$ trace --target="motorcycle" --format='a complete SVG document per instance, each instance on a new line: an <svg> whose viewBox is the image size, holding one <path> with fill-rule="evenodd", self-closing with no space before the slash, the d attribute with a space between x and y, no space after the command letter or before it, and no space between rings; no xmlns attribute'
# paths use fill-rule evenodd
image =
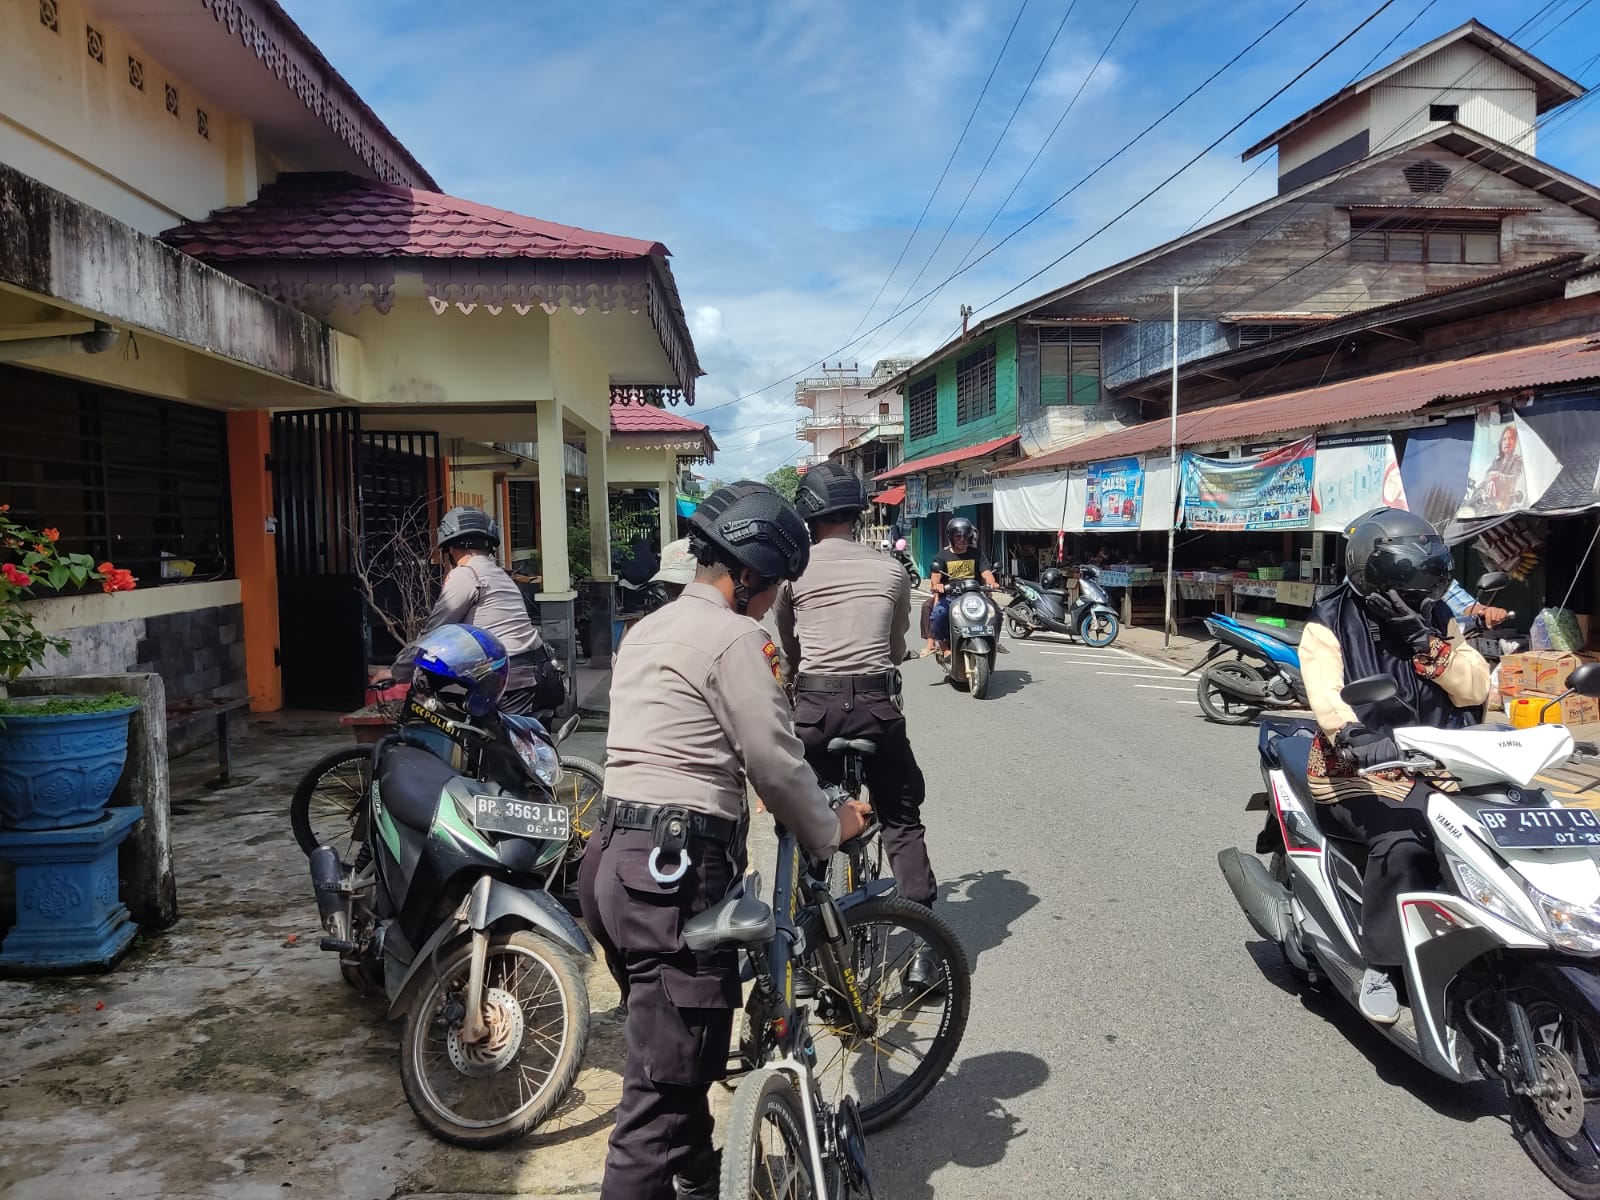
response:
<svg viewBox="0 0 1600 1200"><path fill-rule="evenodd" d="M1305 708L1309 702L1298 659L1299 631L1214 614L1203 623L1215 641L1204 658L1184 674L1201 672L1197 685L1197 699L1203 713L1209 720L1228 725L1243 725L1256 718L1266 709ZM1215 661L1231 650L1234 658Z"/></svg>
<svg viewBox="0 0 1600 1200"><path fill-rule="evenodd" d="M894 549L890 553L901 565L905 571L913 589L920 588L922 580L919 570L907 551L903 549Z"/></svg>
<svg viewBox="0 0 1600 1200"><path fill-rule="evenodd" d="M1085 566L1080 570L1078 599L1068 605L1064 574L1056 567L1045 570L1038 583L1018 579L1013 582L1015 597L1003 613L1011 636L1023 639L1042 629L1081 639L1086 645L1097 648L1110 647L1120 632L1120 621L1093 566Z"/></svg>
<svg viewBox="0 0 1600 1200"><path fill-rule="evenodd" d="M974 698L986 698L999 644L1001 612L985 585L977 580L947 580L943 586L949 601L949 650L940 653L940 660L947 682L965 687Z"/></svg>
<svg viewBox="0 0 1600 1200"><path fill-rule="evenodd" d="M399 1047L403 1093L425 1129L444 1141L471 1148L495 1147L528 1132L549 1116L568 1091L582 1063L589 1032L587 985L572 955L594 957L589 940L548 890L567 853L572 815L543 780L530 774L518 788L462 776L416 731L402 727L373 746L367 804L357 812L354 839L365 848L350 862L332 845L322 844L310 855L310 873L324 936L320 949L338 954L342 976L359 991L386 997L388 1019L405 1019ZM434 723L442 728L465 724L437 708Z"/></svg>
<svg viewBox="0 0 1600 1200"><path fill-rule="evenodd" d="M616 582L616 601L618 614L651 613L666 603L670 598L663 583L651 580L638 583L619 577Z"/></svg>
<svg viewBox="0 0 1600 1200"><path fill-rule="evenodd" d="M1538 773L1566 759L1574 744L1567 730L1555 725L1515 730L1501 724L1454 731L1421 727L1394 730L1403 759L1374 766L1362 774L1396 768L1448 773L1460 790L1427 790L1426 806L1443 882L1437 889L1398 897L1408 952L1396 981L1409 1001L1396 1022L1377 1031L1436 1074L1456 1082L1496 1078L1509 1098L1512 1131L1533 1161L1570 1196L1600 1197L1600 902L1600 812L1563 806L1532 782ZM1329 833L1306 786L1314 723L1272 718L1262 724L1259 746L1266 788L1247 807L1268 812L1254 849L1271 863L1230 848L1218 854L1219 867L1253 928L1279 948L1291 973L1302 987L1327 987L1357 1006L1365 965L1358 946L1365 847ZM1394 680L1383 676L1355 681L1342 691L1348 704L1377 703L1396 695ZM1600 697L1600 663L1573 671L1568 692Z"/></svg>

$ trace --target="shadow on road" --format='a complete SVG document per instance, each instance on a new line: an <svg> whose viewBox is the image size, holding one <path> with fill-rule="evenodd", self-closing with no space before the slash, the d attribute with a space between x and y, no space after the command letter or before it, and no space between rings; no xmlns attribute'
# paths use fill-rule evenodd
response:
<svg viewBox="0 0 1600 1200"><path fill-rule="evenodd" d="M1246 949L1265 977L1283 991L1298 998L1304 1011L1331 1024L1352 1046L1366 1056L1381 1082L1404 1089L1442 1116L1466 1123L1486 1117L1506 1118L1507 1108L1502 1087L1486 1080L1464 1085L1445 1080L1414 1060L1378 1032L1358 1011L1334 993L1302 988L1290 976L1279 948L1263 940L1246 943Z"/></svg>
<svg viewBox="0 0 1600 1200"><path fill-rule="evenodd" d="M1010 936L1012 924L1039 903L1039 899L1022 880L1013 878L1007 870L970 873L942 883L936 913L948 921L959 937L974 968L980 955L1004 942Z"/></svg>
<svg viewBox="0 0 1600 1200"><path fill-rule="evenodd" d="M1016 693L1026 685L1034 681L1034 675L1024 668L1000 668L995 671L990 679L988 694L988 699L995 699Z"/></svg>
<svg viewBox="0 0 1600 1200"><path fill-rule="evenodd" d="M1010 1112L1004 1103L1038 1089L1049 1079L1049 1066L1035 1055L1012 1051L1001 1051L968 1059L942 1081L925 1103L932 1110L927 1119L936 1121L943 1132L932 1148L918 1135L916 1115L912 1116L903 1135L891 1130L870 1139L869 1156L877 1194L899 1200L934 1200L933 1174L947 1165L975 1168L993 1167L1004 1160L1009 1143L1026 1132L1019 1117Z"/></svg>

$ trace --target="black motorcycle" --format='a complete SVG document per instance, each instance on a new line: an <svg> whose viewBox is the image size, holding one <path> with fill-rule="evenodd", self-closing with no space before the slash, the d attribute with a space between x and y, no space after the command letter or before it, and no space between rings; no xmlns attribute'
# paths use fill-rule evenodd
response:
<svg viewBox="0 0 1600 1200"><path fill-rule="evenodd" d="M1088 646L1099 648L1110 646L1116 639L1120 630L1120 620L1093 566L1085 566L1079 572L1079 598L1069 604L1065 575L1058 568L1048 568L1037 583L1020 579L1013 582L1014 597L1004 613L1011 636L1025 639L1038 630L1047 630L1080 639Z"/></svg>
<svg viewBox="0 0 1600 1200"><path fill-rule="evenodd" d="M582 1062L589 1032L589 996L574 954L594 957L589 941L573 919L545 890L561 867L569 842L571 814L542 781L528 776L515 788L460 775L414 732L404 729L382 738L372 750L369 803L359 812L355 841L367 848L349 862L332 845L320 845L310 856L310 872L323 929L322 950L338 953L344 979L362 991L386 996L388 1019L405 1018L399 1047L403 1092L422 1124L441 1140L472 1148L494 1147L526 1133L548 1117L569 1090Z"/></svg>
<svg viewBox="0 0 1600 1200"><path fill-rule="evenodd" d="M945 580L944 593L948 600L949 650L940 654L947 681L958 686L965 686L972 696L979 699L986 697L998 650L1002 612L989 594L986 586L978 580Z"/></svg>
<svg viewBox="0 0 1600 1200"><path fill-rule="evenodd" d="M916 565L907 551L899 549L892 549L891 554L905 571L913 589L919 588L922 582L922 578Z"/></svg>

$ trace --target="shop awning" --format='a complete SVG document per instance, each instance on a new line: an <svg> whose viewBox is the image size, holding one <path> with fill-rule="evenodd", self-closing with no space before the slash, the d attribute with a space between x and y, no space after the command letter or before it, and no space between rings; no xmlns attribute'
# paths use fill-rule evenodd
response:
<svg viewBox="0 0 1600 1200"><path fill-rule="evenodd" d="M904 502L906 487L902 484L891 487L880 493L871 497L871 503L890 506L897 506Z"/></svg>
<svg viewBox="0 0 1600 1200"><path fill-rule="evenodd" d="M1019 441L1019 435L1014 434L975 445L911 460L874 477L876 482L884 482L993 454L1005 449Z"/></svg>
<svg viewBox="0 0 1600 1200"><path fill-rule="evenodd" d="M1600 339L1591 334L1561 341L1379 374L1254 400L1179 412L1177 438L1180 447L1236 441L1308 430L1333 424L1414 412L1434 402L1510 393L1533 387L1600 379ZM1088 463L1158 450L1168 446L1169 428L1166 420L1156 420L1095 438L1064 449L997 468L997 474L1009 474Z"/></svg>

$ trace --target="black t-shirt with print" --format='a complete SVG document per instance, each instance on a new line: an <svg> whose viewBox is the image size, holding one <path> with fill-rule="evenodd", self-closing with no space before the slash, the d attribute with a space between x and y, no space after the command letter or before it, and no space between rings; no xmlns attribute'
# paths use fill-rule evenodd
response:
<svg viewBox="0 0 1600 1200"><path fill-rule="evenodd" d="M931 573L938 574L946 581L981 579L984 573L992 570L992 563L980 547L970 547L965 553L959 554L945 546L931 564Z"/></svg>

